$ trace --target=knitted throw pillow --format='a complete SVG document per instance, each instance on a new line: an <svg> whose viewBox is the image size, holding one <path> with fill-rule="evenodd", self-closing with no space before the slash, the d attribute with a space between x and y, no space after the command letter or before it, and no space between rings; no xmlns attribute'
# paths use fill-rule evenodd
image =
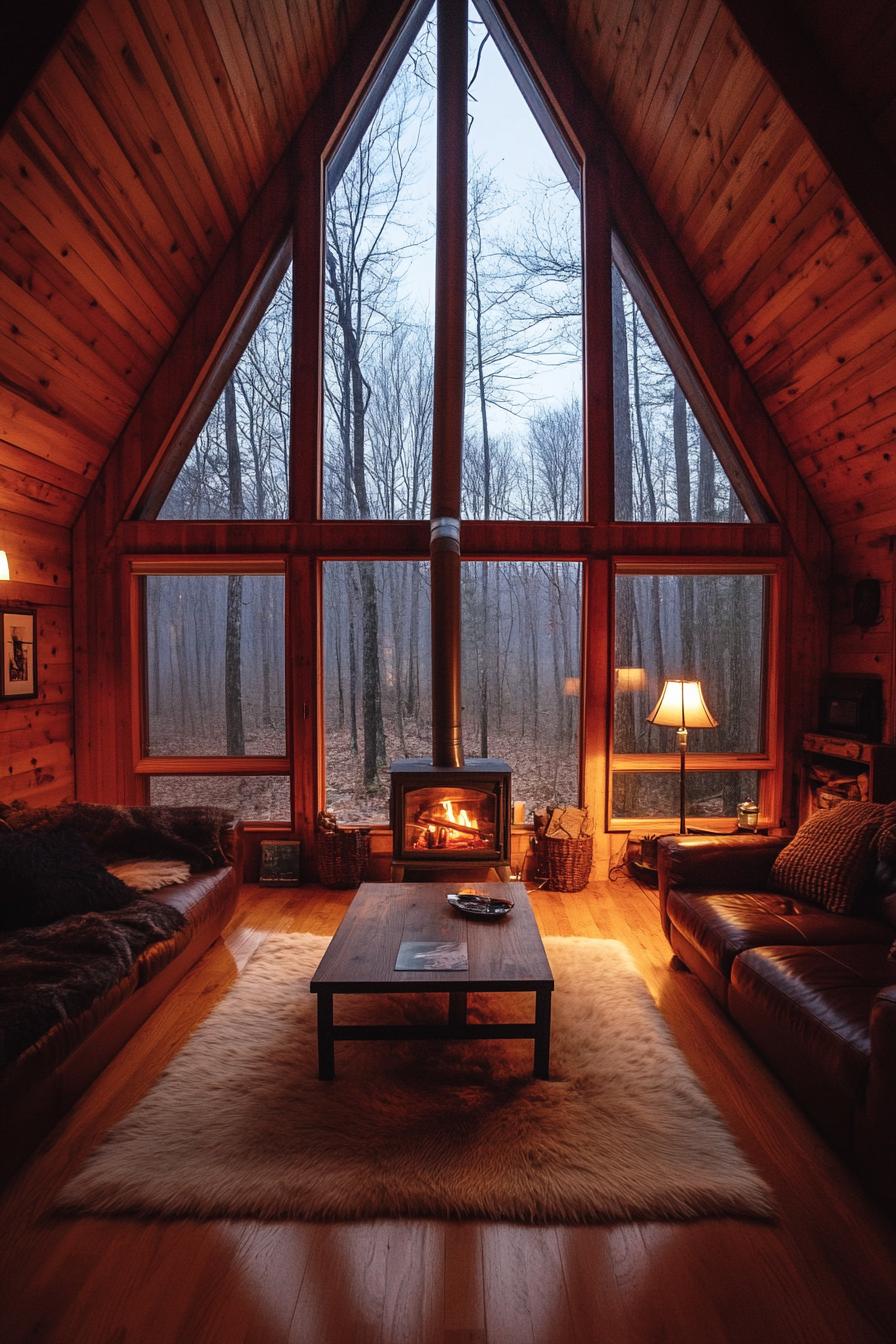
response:
<svg viewBox="0 0 896 1344"><path fill-rule="evenodd" d="M779 852L771 871L772 883L779 891L820 905L833 913L847 913L852 909L865 883L870 880L875 862L875 842L884 818L884 805L857 801L846 801L832 809L817 812L800 827L792 841Z"/></svg>

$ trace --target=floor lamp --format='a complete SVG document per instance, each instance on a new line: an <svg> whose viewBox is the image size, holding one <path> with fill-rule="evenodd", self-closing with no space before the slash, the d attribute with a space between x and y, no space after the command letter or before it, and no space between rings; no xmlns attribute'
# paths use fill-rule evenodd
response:
<svg viewBox="0 0 896 1344"><path fill-rule="evenodd" d="M676 727L680 759L680 834L686 834L686 799L685 766L689 728L713 728L719 725L707 707L699 680L666 680L656 705L647 718L648 722L661 726Z"/></svg>

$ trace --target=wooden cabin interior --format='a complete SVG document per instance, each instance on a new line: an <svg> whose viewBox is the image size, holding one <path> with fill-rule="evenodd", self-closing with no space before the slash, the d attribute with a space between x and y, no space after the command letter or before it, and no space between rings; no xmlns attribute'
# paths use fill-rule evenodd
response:
<svg viewBox="0 0 896 1344"><path fill-rule="evenodd" d="M775 1341L884 1344L896 1316L896 301L896 13L875 0L329 0L56 0L0 19L0 868L0 1094L5 1114L1 1323L5 1340L532 1344ZM294 973L302 1145L261 1115L283 1040L227 1055L275 978L291 947L321 967ZM635 1041L639 1011L670 1059L638 1075L654 1117L629 1121L587 1088L609 1036ZM622 958L655 1003L612 1008L588 1046L580 1023L600 1022L601 956ZM403 930L463 952L427 989L393 964ZM657 1189L638 1197L634 1156L609 1195L593 1154L626 1152L636 1127ZM68 855L130 894L133 928L121 945L122 896L73 897ZM493 924L445 909L444 894L467 885L515 905ZM183 1134L151 1141L166 1085L208 1169L189 1166ZM391 1027L340 1026L340 999L388 1001ZM508 991L536 1004L535 1021L494 1033ZM122 861L181 867L153 896ZM243 1108L222 1132L229 1061ZM449 1164L462 1133L479 1194ZM449 1017L437 1027L427 1013L448 987ZM54 929L75 939L63 976ZM97 942L108 962L85 989ZM486 1161L488 1128L508 1165ZM576 1088L594 1104L565 1117Z"/></svg>

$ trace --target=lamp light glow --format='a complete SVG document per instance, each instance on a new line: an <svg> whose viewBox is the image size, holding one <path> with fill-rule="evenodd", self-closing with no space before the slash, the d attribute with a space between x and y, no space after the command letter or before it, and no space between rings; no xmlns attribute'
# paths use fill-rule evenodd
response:
<svg viewBox="0 0 896 1344"><path fill-rule="evenodd" d="M719 726L705 702L700 680L666 680L656 705L646 720L657 725L681 728L713 728Z"/></svg>
<svg viewBox="0 0 896 1344"><path fill-rule="evenodd" d="M688 728L713 728L718 726L718 722L711 713L704 699L700 680L671 680L665 681L656 705L647 717L647 721L658 726L675 727L680 758L679 790L680 812L680 834L686 834L686 787L685 780Z"/></svg>
<svg viewBox="0 0 896 1344"><path fill-rule="evenodd" d="M8 560L5 550L0 550L0 581L10 581L10 574Z"/></svg>
<svg viewBox="0 0 896 1344"><path fill-rule="evenodd" d="M647 685L647 673L644 667L616 667L615 672L615 682L616 690L620 692L635 692L645 689Z"/></svg>

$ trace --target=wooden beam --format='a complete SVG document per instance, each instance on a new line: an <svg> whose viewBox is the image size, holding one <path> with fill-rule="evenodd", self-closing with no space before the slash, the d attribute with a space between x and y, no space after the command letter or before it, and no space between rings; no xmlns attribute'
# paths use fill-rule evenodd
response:
<svg viewBox="0 0 896 1344"><path fill-rule="evenodd" d="M896 164L876 138L870 124L853 103L837 75L787 0L724 0L751 48L774 80L820 152L842 184L855 207L892 263L896 264L896 212L893 207L893 183Z"/></svg>
<svg viewBox="0 0 896 1344"><path fill-rule="evenodd" d="M366 521L278 522L230 521L186 522L181 521L124 522L117 528L108 554L146 558L131 565L140 573L164 563L168 572L177 571L181 558L193 566L202 561L211 573L243 567L257 573L262 560L280 568L289 555L315 556L324 559L429 559L429 522ZM466 520L461 523L461 551L465 558L543 558L547 555L573 560L596 556L664 556L673 564L677 557L699 556L716 557L721 565L743 557L772 557L781 555L786 541L778 524L745 524L527 523Z"/></svg>

